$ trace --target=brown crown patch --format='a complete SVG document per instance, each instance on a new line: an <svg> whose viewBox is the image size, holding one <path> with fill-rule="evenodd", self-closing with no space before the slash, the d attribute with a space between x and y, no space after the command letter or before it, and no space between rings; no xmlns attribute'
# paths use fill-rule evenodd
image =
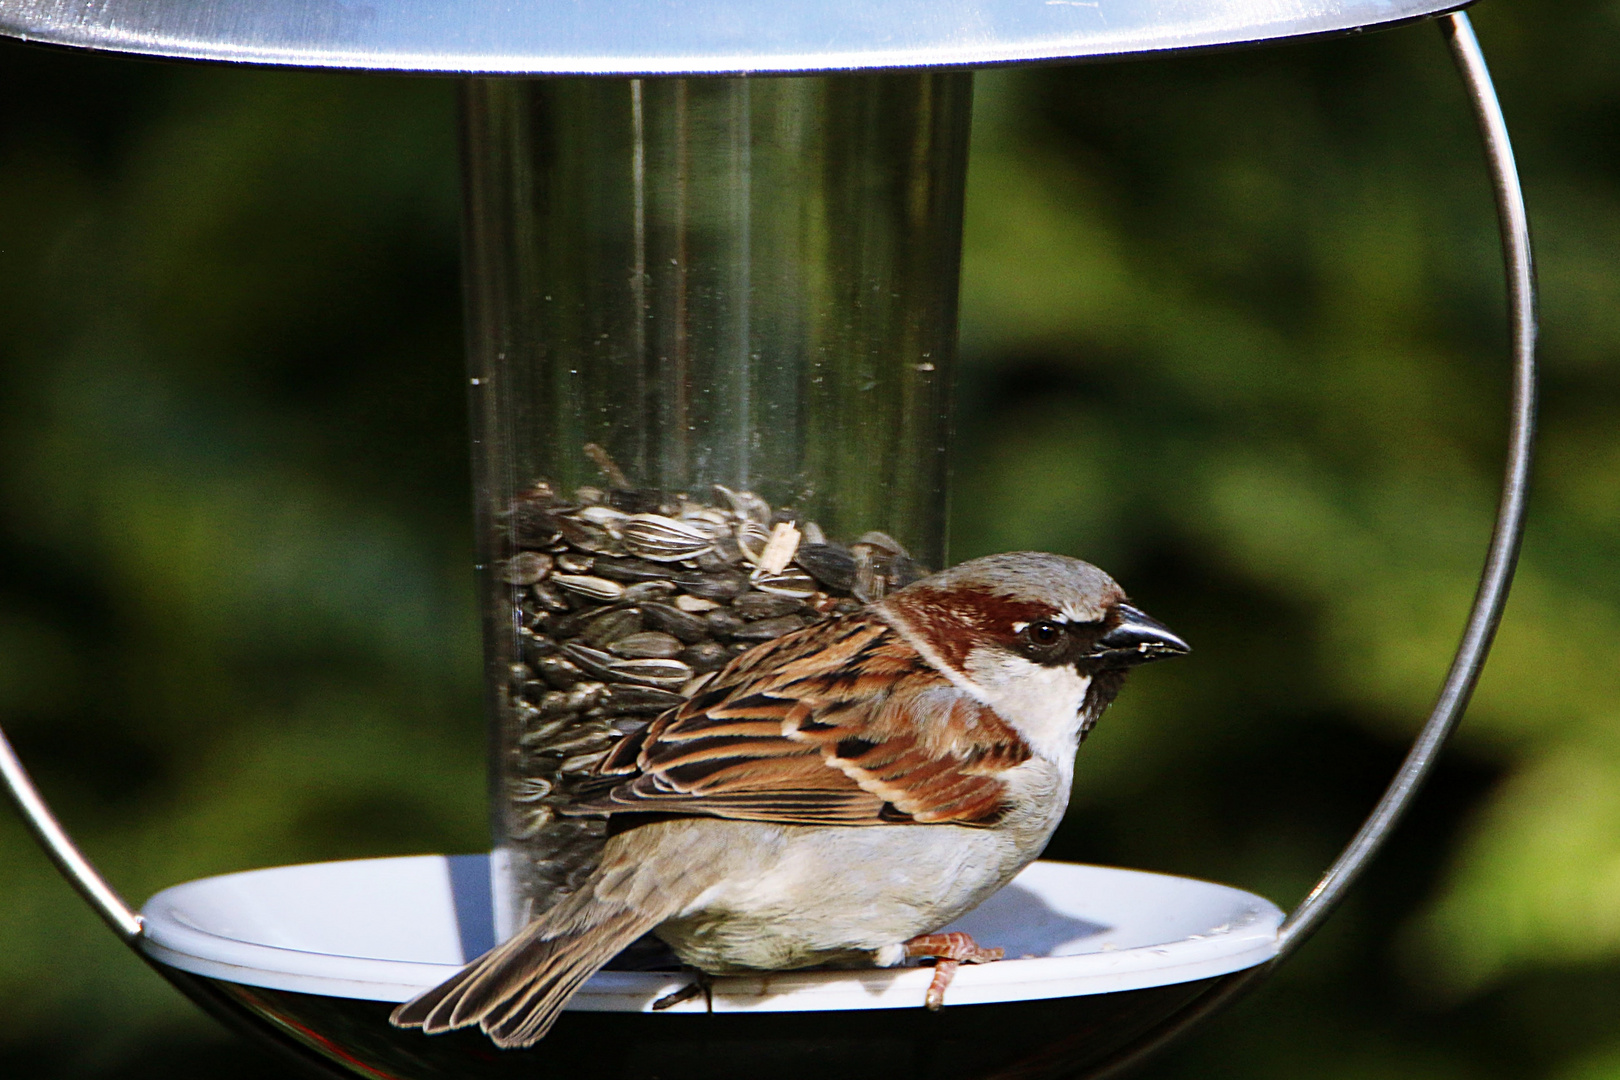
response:
<svg viewBox="0 0 1620 1080"><path fill-rule="evenodd" d="M912 628L939 653L941 659L959 672L963 671L966 658L973 648L989 640L1011 645L1016 632L1014 626L1054 617L1054 610L1045 602L1017 599L986 589L957 588L949 590L913 588L888 597L884 603L897 611Z"/></svg>

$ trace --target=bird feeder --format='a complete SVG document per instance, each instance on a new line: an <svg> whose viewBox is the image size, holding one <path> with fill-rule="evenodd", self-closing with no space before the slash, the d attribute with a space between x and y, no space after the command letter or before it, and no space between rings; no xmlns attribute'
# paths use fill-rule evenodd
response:
<svg viewBox="0 0 1620 1080"><path fill-rule="evenodd" d="M0 0L0 32L26 41L155 58L461 76L469 374L491 760L492 854L364 860L266 869L175 885L134 912L75 848L0 735L0 765L8 791L58 868L120 937L186 995L331 1077L502 1077L1003 1076L1110 1075L1179 1036L1285 959L1327 916L1404 812L1466 704L1503 608L1522 527L1533 412L1534 295L1527 225L1507 135L1478 45L1455 0L1096 1L607 0L498 5L398 0L355 6L296 0L238 6L143 0ZM1436 706L1388 790L1336 863L1292 914L1236 888L1131 870L1039 862L957 925L1016 958L960 971L943 1015L920 1010L926 970L804 971L717 980L712 998L651 1011L688 977L633 958L593 977L538 1048L501 1052L475 1031L431 1038L388 1026L388 1011L510 934L590 868L602 826L562 814L574 781L614 742L750 643L873 600L944 561L945 475L972 68L1026 62L1094 61L1348 33L1422 19L1439 26L1471 96L1495 186L1508 274L1514 365L1508 460L1496 525L1473 609Z"/></svg>

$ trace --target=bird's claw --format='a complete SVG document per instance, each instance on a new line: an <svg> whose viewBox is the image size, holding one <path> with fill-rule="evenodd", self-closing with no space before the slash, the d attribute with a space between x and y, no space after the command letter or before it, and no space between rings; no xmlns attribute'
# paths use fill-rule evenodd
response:
<svg viewBox="0 0 1620 1080"><path fill-rule="evenodd" d="M1002 960L1006 954L1003 948L982 948L967 934L962 931L921 935L904 943L905 955L909 958L933 958L935 962L933 977L925 998L925 1007L932 1012L943 1008L945 991L962 963L978 964Z"/></svg>
<svg viewBox="0 0 1620 1080"><path fill-rule="evenodd" d="M706 974L699 972L693 982L654 1001L651 1007L652 1011L662 1011L695 998L701 993L705 999L708 1013L713 1013L712 982Z"/></svg>

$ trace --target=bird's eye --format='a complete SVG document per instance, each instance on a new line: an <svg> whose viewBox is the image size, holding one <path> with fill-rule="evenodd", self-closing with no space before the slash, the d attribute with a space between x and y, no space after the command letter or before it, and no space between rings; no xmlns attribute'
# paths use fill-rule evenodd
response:
<svg viewBox="0 0 1620 1080"><path fill-rule="evenodd" d="M1066 629L1062 624L1045 620L1031 623L1024 631L1024 635L1029 642L1037 647L1048 648L1055 645L1062 640Z"/></svg>

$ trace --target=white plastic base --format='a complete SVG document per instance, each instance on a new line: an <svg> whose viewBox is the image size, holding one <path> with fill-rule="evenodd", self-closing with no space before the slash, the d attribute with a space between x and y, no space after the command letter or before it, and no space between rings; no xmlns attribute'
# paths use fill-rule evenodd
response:
<svg viewBox="0 0 1620 1080"><path fill-rule="evenodd" d="M493 944L487 856L418 856L289 866L213 877L173 887L154 896L143 909L146 953L187 972L252 986L345 998L401 1002L446 978ZM1180 983L1239 971L1272 958L1283 912L1254 894L1202 881L1138 871L1042 861L1027 868L1014 882L950 928L968 931L983 945L1004 947L1008 961L961 968L948 992L949 1005L978 1004L1108 993ZM718 979L713 988L715 1012L915 1008L921 1001L932 974L924 968L788 972ZM572 1000L571 1010L647 1012L654 1001L692 981L683 973L607 971L595 975ZM701 996L669 1011L706 1010Z"/></svg>

